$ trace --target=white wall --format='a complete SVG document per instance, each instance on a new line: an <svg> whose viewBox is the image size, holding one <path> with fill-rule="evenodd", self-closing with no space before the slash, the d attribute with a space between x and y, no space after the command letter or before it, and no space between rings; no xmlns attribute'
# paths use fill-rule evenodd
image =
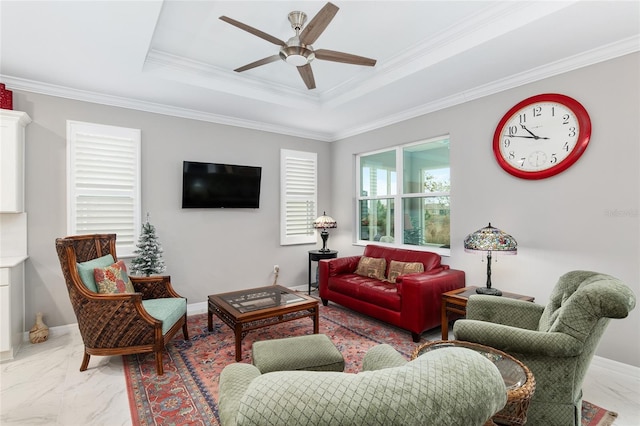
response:
<svg viewBox="0 0 640 426"><path fill-rule="evenodd" d="M287 286L298 286L307 284L308 250L320 248L320 237L317 244L280 247L279 242L279 204L280 148L317 152L320 176L329 176L330 144L293 137L53 97L17 91L14 95L14 108L28 113L33 120L26 131L26 209L28 213L28 246L29 258L26 264L26 323L30 328L37 312L44 312L46 325L55 326L77 322L71 307L54 244L55 239L66 235L66 119L84 121L142 129L142 213L148 212L164 250L164 259L175 289L191 303L205 302L207 295L226 291L273 284L273 264L281 265L278 283ZM262 166L261 202L259 209L181 209L182 160L190 160ZM319 179L319 209L328 209L328 181Z"/></svg>
<svg viewBox="0 0 640 426"><path fill-rule="evenodd" d="M480 257L464 252L462 242L466 235L490 223L514 236L519 244L517 256L498 256L498 262L492 265L492 280L494 287L513 292L535 296L537 303L546 304L551 290L562 273L577 269L592 270L616 276L625 282L640 297L640 147L640 54L633 54L470 102L337 142L333 146L331 163L333 172L332 213L341 226L332 233L332 247L343 255L362 252L362 247L354 247L352 239L355 205L353 192L342 189L354 186L354 154L450 133L451 190L451 256L444 262L467 272L467 285L484 285L486 278L486 263L481 263ZM577 163L562 174L541 181L528 181L513 177L499 168L492 151L493 132L503 114L520 100L541 93L563 93L580 101L590 113L593 129L590 145ZM635 309L628 318L611 322L598 349L598 355L636 366L640 366L640 341L638 337L640 309Z"/></svg>
<svg viewBox="0 0 640 426"><path fill-rule="evenodd" d="M640 178L640 123L640 54L634 54L426 115L331 144L262 132L22 92L14 92L14 108L28 113L33 120L27 129L26 160L26 208L29 216L28 237L30 259L26 262L26 323L30 325L41 310L49 327L77 322L70 305L54 247L54 238L66 235L65 154L67 119L141 128L143 140L143 213L149 212L165 251L164 258L176 288L193 303L204 302L208 294L272 283L272 265L281 265L280 283L287 286L307 285L307 251L320 245L279 247L279 149L284 148L319 152L319 175L332 178L319 179L319 210L326 210L338 221L339 227L331 231L330 248L339 250L341 256L363 252L353 244L354 200L354 154L447 133L451 134L452 198L452 251L445 263L466 272L468 284L484 285L486 266L478 257L462 251L463 237L490 222L513 235L519 242L518 256L500 256L492 271L495 288L531 295L544 304L559 275L575 268L605 272L624 280L639 296ZM492 154L491 139L499 119L513 105L528 96L548 92L564 93L579 100L589 111L593 125L592 141L582 158L566 172L543 181L524 181L501 171ZM184 210L180 209L181 162L186 159L263 166L261 209L254 211L230 210ZM597 352L601 356L640 367L640 342L638 338L639 308L626 319L612 321Z"/></svg>

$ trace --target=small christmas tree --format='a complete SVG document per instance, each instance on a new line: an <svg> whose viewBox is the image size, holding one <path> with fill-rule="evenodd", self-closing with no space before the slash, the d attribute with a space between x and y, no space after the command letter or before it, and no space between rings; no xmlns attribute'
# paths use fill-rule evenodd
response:
<svg viewBox="0 0 640 426"><path fill-rule="evenodd" d="M149 214L147 213L146 223L143 224L142 231L137 244L137 248L134 252L137 256L132 260L131 265L132 273L148 276L152 274L159 274L165 271L165 266L161 255L163 251L156 235L155 227L149 223Z"/></svg>

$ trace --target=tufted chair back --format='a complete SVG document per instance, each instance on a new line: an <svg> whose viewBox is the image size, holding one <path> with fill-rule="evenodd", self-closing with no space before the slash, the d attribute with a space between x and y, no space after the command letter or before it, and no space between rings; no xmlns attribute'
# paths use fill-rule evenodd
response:
<svg viewBox="0 0 640 426"><path fill-rule="evenodd" d="M587 271L572 271L560 277L540 318L538 330L546 332L558 332L567 334L581 341L585 341L587 337L597 330L599 323L607 324L610 318L625 318L635 305L635 296L631 290L619 280L608 275Z"/></svg>
<svg viewBox="0 0 640 426"><path fill-rule="evenodd" d="M610 320L625 318L636 305L636 297L629 287L618 279L602 273L587 271L572 271L561 276L555 286L545 307L528 302L492 296L470 296L467 306L467 318L456 322L454 332L457 339L483 344L506 352L518 359L530 368L536 380L536 391L532 399L528 414L529 424L551 426L579 426L581 422L582 388L583 381L598 344Z"/></svg>

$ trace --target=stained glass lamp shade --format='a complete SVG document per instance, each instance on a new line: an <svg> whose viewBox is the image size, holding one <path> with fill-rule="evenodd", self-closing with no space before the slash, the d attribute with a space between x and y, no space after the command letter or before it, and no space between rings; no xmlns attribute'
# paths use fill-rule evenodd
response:
<svg viewBox="0 0 640 426"><path fill-rule="evenodd" d="M487 279L485 288L479 288L475 291L480 294L487 294L499 296L502 295L502 291L492 288L491 277L491 266L492 252L496 251L505 254L517 254L517 242L512 236L497 228L493 227L489 225L470 234L464 239L464 249L468 252L486 252L487 258Z"/></svg>

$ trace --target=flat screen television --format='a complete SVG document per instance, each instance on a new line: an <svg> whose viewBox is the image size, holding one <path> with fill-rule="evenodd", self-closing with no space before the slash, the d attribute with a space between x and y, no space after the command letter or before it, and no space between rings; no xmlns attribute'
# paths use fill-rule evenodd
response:
<svg viewBox="0 0 640 426"><path fill-rule="evenodd" d="M183 166L183 177L182 208L259 208L261 179L261 167L184 161Z"/></svg>

